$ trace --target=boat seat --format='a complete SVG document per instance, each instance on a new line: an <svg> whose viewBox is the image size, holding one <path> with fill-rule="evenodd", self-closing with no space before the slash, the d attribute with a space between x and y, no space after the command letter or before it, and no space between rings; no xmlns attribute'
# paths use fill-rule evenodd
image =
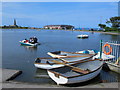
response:
<svg viewBox="0 0 120 90"><path fill-rule="evenodd" d="M47 64L53 65L55 63L51 63L48 61L46 61Z"/></svg>

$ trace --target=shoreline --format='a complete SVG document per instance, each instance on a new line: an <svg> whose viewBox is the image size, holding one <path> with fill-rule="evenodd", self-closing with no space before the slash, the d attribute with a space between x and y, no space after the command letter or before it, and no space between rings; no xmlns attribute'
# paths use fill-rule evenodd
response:
<svg viewBox="0 0 120 90"><path fill-rule="evenodd" d="M98 33L108 34L113 35L120 35L120 33L108 32L95 31L82 30L65 30L68 31L76 31L85 32Z"/></svg>
<svg viewBox="0 0 120 90"><path fill-rule="evenodd" d="M63 31L76 31L85 32L98 33L108 34L113 35L120 35L120 33L110 32L105 32L99 31L95 31L83 30L73 30L67 29L69 30L61 30ZM59 30L61 29L38 29L41 30Z"/></svg>
<svg viewBox="0 0 120 90"><path fill-rule="evenodd" d="M119 31L118 33L112 32L107 32L99 31L95 31L83 30L69 30L71 29L66 30L60 29L63 31L76 31L85 32L98 33L108 34L113 35L120 35ZM31 29L34 30L61 30L59 29ZM11 29L13 29L12 27ZM17 29L17 28L16 27L16 29Z"/></svg>
<svg viewBox="0 0 120 90"><path fill-rule="evenodd" d="M27 82L14 81L13 78L9 79L9 78L14 76L16 74L17 76L16 77L20 75L20 74L16 73L19 72L20 72L20 70L6 69L2 69L1 67L1 71L3 71L2 75L3 75L2 79L3 79L1 83L0 84L2 84L2 88L119 88L118 84L120 83L120 82L116 82L106 83L101 83L97 84L99 83L96 84L86 85L74 87L68 87L63 85L59 85L53 84L55 85L47 84L42 85L44 84L33 83Z"/></svg>

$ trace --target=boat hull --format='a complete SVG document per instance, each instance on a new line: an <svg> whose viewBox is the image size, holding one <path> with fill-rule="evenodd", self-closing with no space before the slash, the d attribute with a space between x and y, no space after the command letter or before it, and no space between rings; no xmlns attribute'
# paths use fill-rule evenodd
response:
<svg viewBox="0 0 120 90"><path fill-rule="evenodd" d="M111 63L106 61L105 63L106 63L110 70L116 72L116 73L120 73L120 65L115 65L117 64Z"/></svg>
<svg viewBox="0 0 120 90"><path fill-rule="evenodd" d="M34 64L36 68L46 69L50 69L57 68L65 66L61 64L51 65L47 64L43 64L37 63L39 64L36 63Z"/></svg>
<svg viewBox="0 0 120 90"><path fill-rule="evenodd" d="M65 65L61 64L57 64L53 62L49 61L52 60L56 60L64 63L61 59L47 58L42 58L38 59L38 61L37 63L37 58L34 63L34 64L36 68L46 69L50 69L62 67ZM82 57L78 58L80 57L77 57L73 58L75 57L71 58L65 58L67 57L63 58L61 58L67 61L69 62L67 64L69 65L80 62L81 61L85 61L90 60L94 57L92 56L88 57ZM47 63L48 62L50 63Z"/></svg>
<svg viewBox="0 0 120 90"><path fill-rule="evenodd" d="M54 73L48 70L47 69L48 74L50 77L51 78L58 84L72 84L84 82L92 79L96 77L100 72L102 68L101 66L99 69L89 74L84 75L76 77L68 78L67 78L63 76L58 76Z"/></svg>
<svg viewBox="0 0 120 90"><path fill-rule="evenodd" d="M21 41L20 42L21 45L32 46L36 46L40 44L38 43L33 44L29 43L25 43Z"/></svg>
<svg viewBox="0 0 120 90"><path fill-rule="evenodd" d="M96 77L101 71L103 65L103 61L98 59L94 60L92 60L84 62L79 63L72 65L72 68L71 66L67 66L54 69L47 70L48 74L52 80L53 80L58 84L72 84L84 82L92 79ZM84 70L88 70L88 71L87 73L83 73L83 72L78 70L76 71L77 68L82 69L84 72Z"/></svg>
<svg viewBox="0 0 120 90"><path fill-rule="evenodd" d="M86 35L77 35L77 38L88 38L90 36Z"/></svg>

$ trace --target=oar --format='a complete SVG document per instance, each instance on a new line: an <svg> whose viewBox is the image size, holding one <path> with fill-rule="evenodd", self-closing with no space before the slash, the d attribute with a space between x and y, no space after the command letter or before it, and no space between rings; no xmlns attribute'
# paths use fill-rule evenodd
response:
<svg viewBox="0 0 120 90"><path fill-rule="evenodd" d="M51 61L58 64L62 64L66 66L71 67L73 71L79 72L85 74L89 73L89 71L83 70L77 67L72 66L58 61L54 60Z"/></svg>
<svg viewBox="0 0 120 90"><path fill-rule="evenodd" d="M87 56L67 56L64 58L68 58L77 57L89 57ZM68 63L70 62L60 57L57 58L60 59L66 63Z"/></svg>
<svg viewBox="0 0 120 90"><path fill-rule="evenodd" d="M75 57L90 57L90 55L85 56L81 56L78 55L74 56L64 56L68 58Z"/></svg>
<svg viewBox="0 0 120 90"><path fill-rule="evenodd" d="M68 63L70 62L62 58L57 58L59 59L66 63Z"/></svg>

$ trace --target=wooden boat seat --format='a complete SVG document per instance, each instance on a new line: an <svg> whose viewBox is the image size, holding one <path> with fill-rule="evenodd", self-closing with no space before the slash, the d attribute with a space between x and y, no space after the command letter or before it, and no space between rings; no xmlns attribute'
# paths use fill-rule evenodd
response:
<svg viewBox="0 0 120 90"><path fill-rule="evenodd" d="M81 69L76 67L74 68L70 69L76 72L80 72L79 73L85 74L89 73L89 70L79 70Z"/></svg>
<svg viewBox="0 0 120 90"><path fill-rule="evenodd" d="M67 54L60 54L63 56L67 56Z"/></svg>

